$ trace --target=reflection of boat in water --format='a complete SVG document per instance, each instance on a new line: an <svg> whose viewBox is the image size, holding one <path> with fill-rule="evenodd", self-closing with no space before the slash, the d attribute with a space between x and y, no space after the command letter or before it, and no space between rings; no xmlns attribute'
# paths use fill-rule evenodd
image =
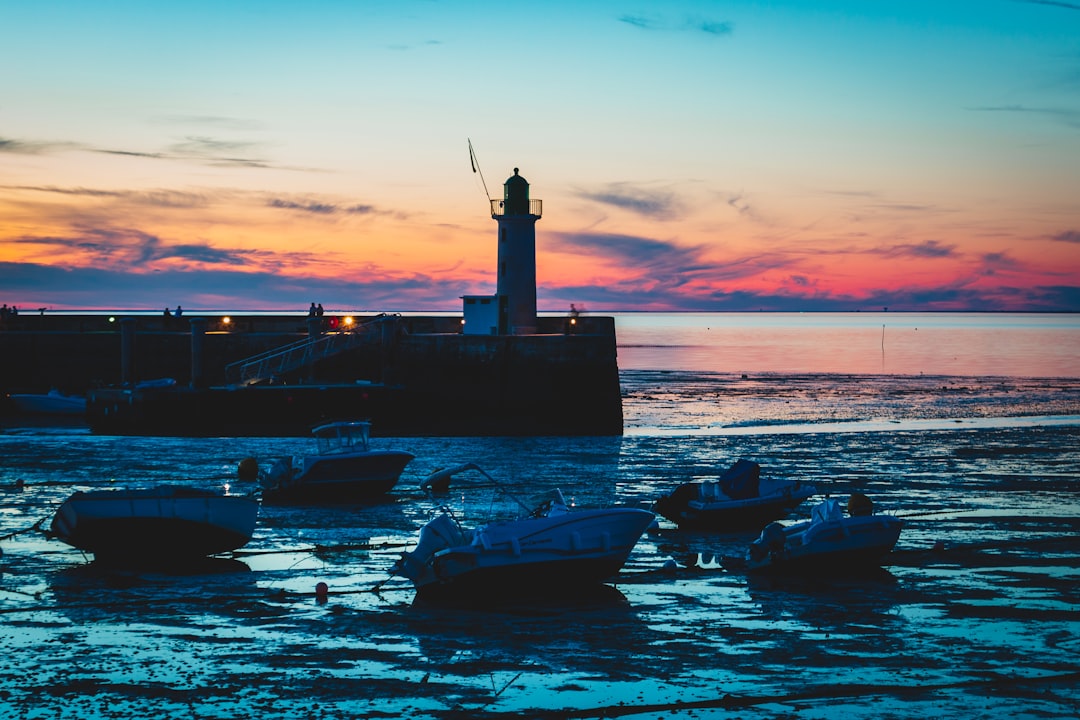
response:
<svg viewBox="0 0 1080 720"><path fill-rule="evenodd" d="M574 510L568 508L560 490L556 489L549 500L532 509L511 495L489 475L473 463L434 473L420 485L427 489L440 486L457 473L475 469L524 509L526 514L515 519L491 522L466 530L446 505L441 507L435 517L421 528L415 549L405 553L392 569L393 573L410 579L418 591L430 596L451 596L458 592L523 596L603 583L619 572L636 543L655 518L652 512L635 508L620 507Z"/></svg>
<svg viewBox="0 0 1080 720"><path fill-rule="evenodd" d="M760 464L740 458L736 463L717 479L684 483L656 501L655 510L681 528L718 531L757 530L770 521L784 517L794 508L816 493L815 486L796 481L780 481L760 478Z"/></svg>
<svg viewBox="0 0 1080 720"><path fill-rule="evenodd" d="M563 613L629 608L629 602L626 597L618 588L602 582L567 585L554 585L547 587L530 587L527 593L513 592L490 592L476 593L466 592L436 593L419 592L414 599L413 606L419 608L430 606L468 610L494 610L511 613L517 616L541 616L546 617Z"/></svg>
<svg viewBox="0 0 1080 720"><path fill-rule="evenodd" d="M144 568L135 568L139 573L137 577L144 582L151 582L161 580L211 577L222 576L251 576L251 568L246 562L232 557L218 556L199 556L201 557L180 558L174 562L152 567L149 572ZM133 568L122 566L106 561L97 560L70 569L84 571L87 577L96 577L116 585L117 572L128 573ZM133 577L127 573L124 577Z"/></svg>
<svg viewBox="0 0 1080 720"><path fill-rule="evenodd" d="M813 508L810 519L785 526L774 521L764 528L759 538L751 543L744 558L728 559L726 565L751 572L787 572L842 573L855 572L879 565L882 559L896 545L903 523L895 516L874 514L872 504L866 496L856 492L848 503L848 516L836 499L828 499Z"/></svg>
<svg viewBox="0 0 1080 720"><path fill-rule="evenodd" d="M67 544L95 555L96 560L162 563L193 559L234 550L246 544L251 538L256 524L258 503L252 498L172 485L161 485L144 489L100 490L76 492L64 501L53 517L49 534Z"/></svg>
<svg viewBox="0 0 1080 720"><path fill-rule="evenodd" d="M411 453L398 450L372 450L369 445L370 423L366 421L343 421L320 425L312 430L319 453L312 455L279 459L262 478L264 502L275 504L334 502L347 503L368 500L388 492L397 482L403 470L414 457Z"/></svg>
<svg viewBox="0 0 1080 720"><path fill-rule="evenodd" d="M81 416L86 414L86 400L85 396L66 395L55 389L51 389L47 394L19 393L9 395L17 410L23 413L35 415L60 416Z"/></svg>

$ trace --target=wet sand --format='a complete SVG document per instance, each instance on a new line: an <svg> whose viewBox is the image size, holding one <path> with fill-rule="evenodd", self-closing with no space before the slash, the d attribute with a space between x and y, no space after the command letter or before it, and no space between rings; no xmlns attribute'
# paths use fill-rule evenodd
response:
<svg viewBox="0 0 1080 720"><path fill-rule="evenodd" d="M264 508L253 541L238 554L170 572L106 569L30 529L74 489L195 478L205 484L234 483L237 462L248 455L265 459L310 449L303 439L108 438L55 428L1 434L0 718L228 718L256 716L291 718L752 718L1035 718L1080 716L1078 585L1080 569L1080 384L1076 381L922 380L715 376L633 373L624 383L628 435L622 438L475 438L379 439L378 446L407 448L418 456L386 503L358 508ZM411 585L386 573L433 507L415 485L434 468L472 459L528 496L558 485L579 506L622 504L643 507L680 481L715 475L739 456L759 460L766 475L807 479L838 498L857 490L906 521L900 542L879 573L847 578L757 579L723 570L718 558L740 552L753 536L680 532L665 520L639 543L618 581L572 597L479 610L414 604ZM480 518L490 508L490 499L463 494L452 501L466 516ZM325 603L313 594L320 580L331 588Z"/></svg>

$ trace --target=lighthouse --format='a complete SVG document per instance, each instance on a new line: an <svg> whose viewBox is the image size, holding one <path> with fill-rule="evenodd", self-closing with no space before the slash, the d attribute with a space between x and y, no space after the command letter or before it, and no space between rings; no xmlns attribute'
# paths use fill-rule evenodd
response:
<svg viewBox="0 0 1080 720"><path fill-rule="evenodd" d="M526 335L536 333L536 290L535 223L541 216L542 202L529 198L529 183L519 173L519 168L514 168L514 174L504 182L504 199L491 201L492 218L498 222L497 312L498 334Z"/></svg>

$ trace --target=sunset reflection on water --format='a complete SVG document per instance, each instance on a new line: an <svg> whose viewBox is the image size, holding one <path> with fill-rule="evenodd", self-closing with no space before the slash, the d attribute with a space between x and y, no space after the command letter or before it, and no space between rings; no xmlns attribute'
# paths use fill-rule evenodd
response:
<svg viewBox="0 0 1080 720"><path fill-rule="evenodd" d="M1080 377L1080 314L884 313L616 313L620 369L626 369L741 373L745 372L1046 377Z"/></svg>

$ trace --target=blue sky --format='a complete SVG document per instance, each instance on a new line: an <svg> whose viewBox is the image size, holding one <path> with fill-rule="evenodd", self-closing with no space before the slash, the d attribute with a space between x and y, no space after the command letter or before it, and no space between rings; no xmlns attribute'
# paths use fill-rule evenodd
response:
<svg viewBox="0 0 1080 720"><path fill-rule="evenodd" d="M784 2L554 3L316 2L188 3L167 7L132 2L11 4L0 37L0 300L28 307L105 308L303 309L312 301L348 310L455 310L461 295L493 292L496 246L486 200L518 166L545 207L537 228L539 308L559 311L574 302L594 310L859 310L1080 310L1080 3L1007 0L980 2ZM466 143L471 137L483 175L472 173Z"/></svg>

